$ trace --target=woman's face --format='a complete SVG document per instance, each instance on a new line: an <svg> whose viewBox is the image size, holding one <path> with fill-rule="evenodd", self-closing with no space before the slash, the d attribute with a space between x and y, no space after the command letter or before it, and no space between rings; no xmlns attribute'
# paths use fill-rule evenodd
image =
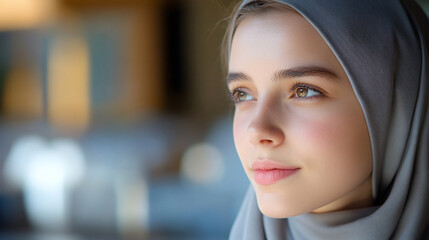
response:
<svg viewBox="0 0 429 240"><path fill-rule="evenodd" d="M229 69L227 80L229 89L236 104L234 123L234 141L244 169L256 192L259 208L265 215L276 218L290 217L308 212L322 213L372 205L372 189L371 182L372 160L370 141L365 119L361 108L346 74L336 57L315 29L300 15L290 10L273 10L267 12L246 16L238 26L232 41Z"/></svg>

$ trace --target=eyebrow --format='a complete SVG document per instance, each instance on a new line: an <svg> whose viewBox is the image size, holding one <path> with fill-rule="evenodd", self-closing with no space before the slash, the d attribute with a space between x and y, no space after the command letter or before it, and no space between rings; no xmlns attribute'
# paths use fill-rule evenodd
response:
<svg viewBox="0 0 429 240"><path fill-rule="evenodd" d="M310 76L316 76L321 77L327 79L332 79L337 80L339 79L337 75L331 71L325 68L317 66L300 66L302 67L297 67L289 69L285 69L275 72L271 80L274 81L278 81L283 79L292 78L296 78ZM251 81L251 77L241 72L232 72L227 75L226 80L228 84L234 81Z"/></svg>

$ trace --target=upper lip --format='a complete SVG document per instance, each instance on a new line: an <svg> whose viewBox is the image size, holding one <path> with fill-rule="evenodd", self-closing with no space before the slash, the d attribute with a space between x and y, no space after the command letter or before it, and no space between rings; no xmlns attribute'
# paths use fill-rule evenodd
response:
<svg viewBox="0 0 429 240"><path fill-rule="evenodd" d="M299 169L298 167L288 166L282 164L272 160L266 159L262 159L264 160L257 160L254 162L253 163L251 167L252 170L264 170L283 169L288 169L292 170L295 169Z"/></svg>

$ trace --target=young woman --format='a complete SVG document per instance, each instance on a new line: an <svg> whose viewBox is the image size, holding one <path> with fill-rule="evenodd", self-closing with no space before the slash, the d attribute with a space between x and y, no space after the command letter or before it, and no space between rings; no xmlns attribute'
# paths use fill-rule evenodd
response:
<svg viewBox="0 0 429 240"><path fill-rule="evenodd" d="M236 107L234 121L234 137L236 148L251 185L231 232L230 239L429 239L429 71L428 56L429 24L427 18L415 2L403 0L349 0L248 0L241 3L232 18L228 39L228 69L227 84Z"/></svg>

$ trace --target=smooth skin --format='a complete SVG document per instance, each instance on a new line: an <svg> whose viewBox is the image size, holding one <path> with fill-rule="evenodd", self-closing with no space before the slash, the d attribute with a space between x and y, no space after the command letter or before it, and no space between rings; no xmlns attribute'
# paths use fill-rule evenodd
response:
<svg viewBox="0 0 429 240"><path fill-rule="evenodd" d="M235 145L245 171L255 190L259 207L262 213L273 218L282 218L294 216L309 212L322 213L369 206L373 205L372 188L372 158L370 141L368 130L363 112L345 72L335 55L315 29L299 14L291 10L272 10L247 16L239 23L233 38L229 61L228 87L236 105L233 129ZM252 163L262 160L271 160L300 170L294 174L269 185L259 185L253 179Z"/></svg>

